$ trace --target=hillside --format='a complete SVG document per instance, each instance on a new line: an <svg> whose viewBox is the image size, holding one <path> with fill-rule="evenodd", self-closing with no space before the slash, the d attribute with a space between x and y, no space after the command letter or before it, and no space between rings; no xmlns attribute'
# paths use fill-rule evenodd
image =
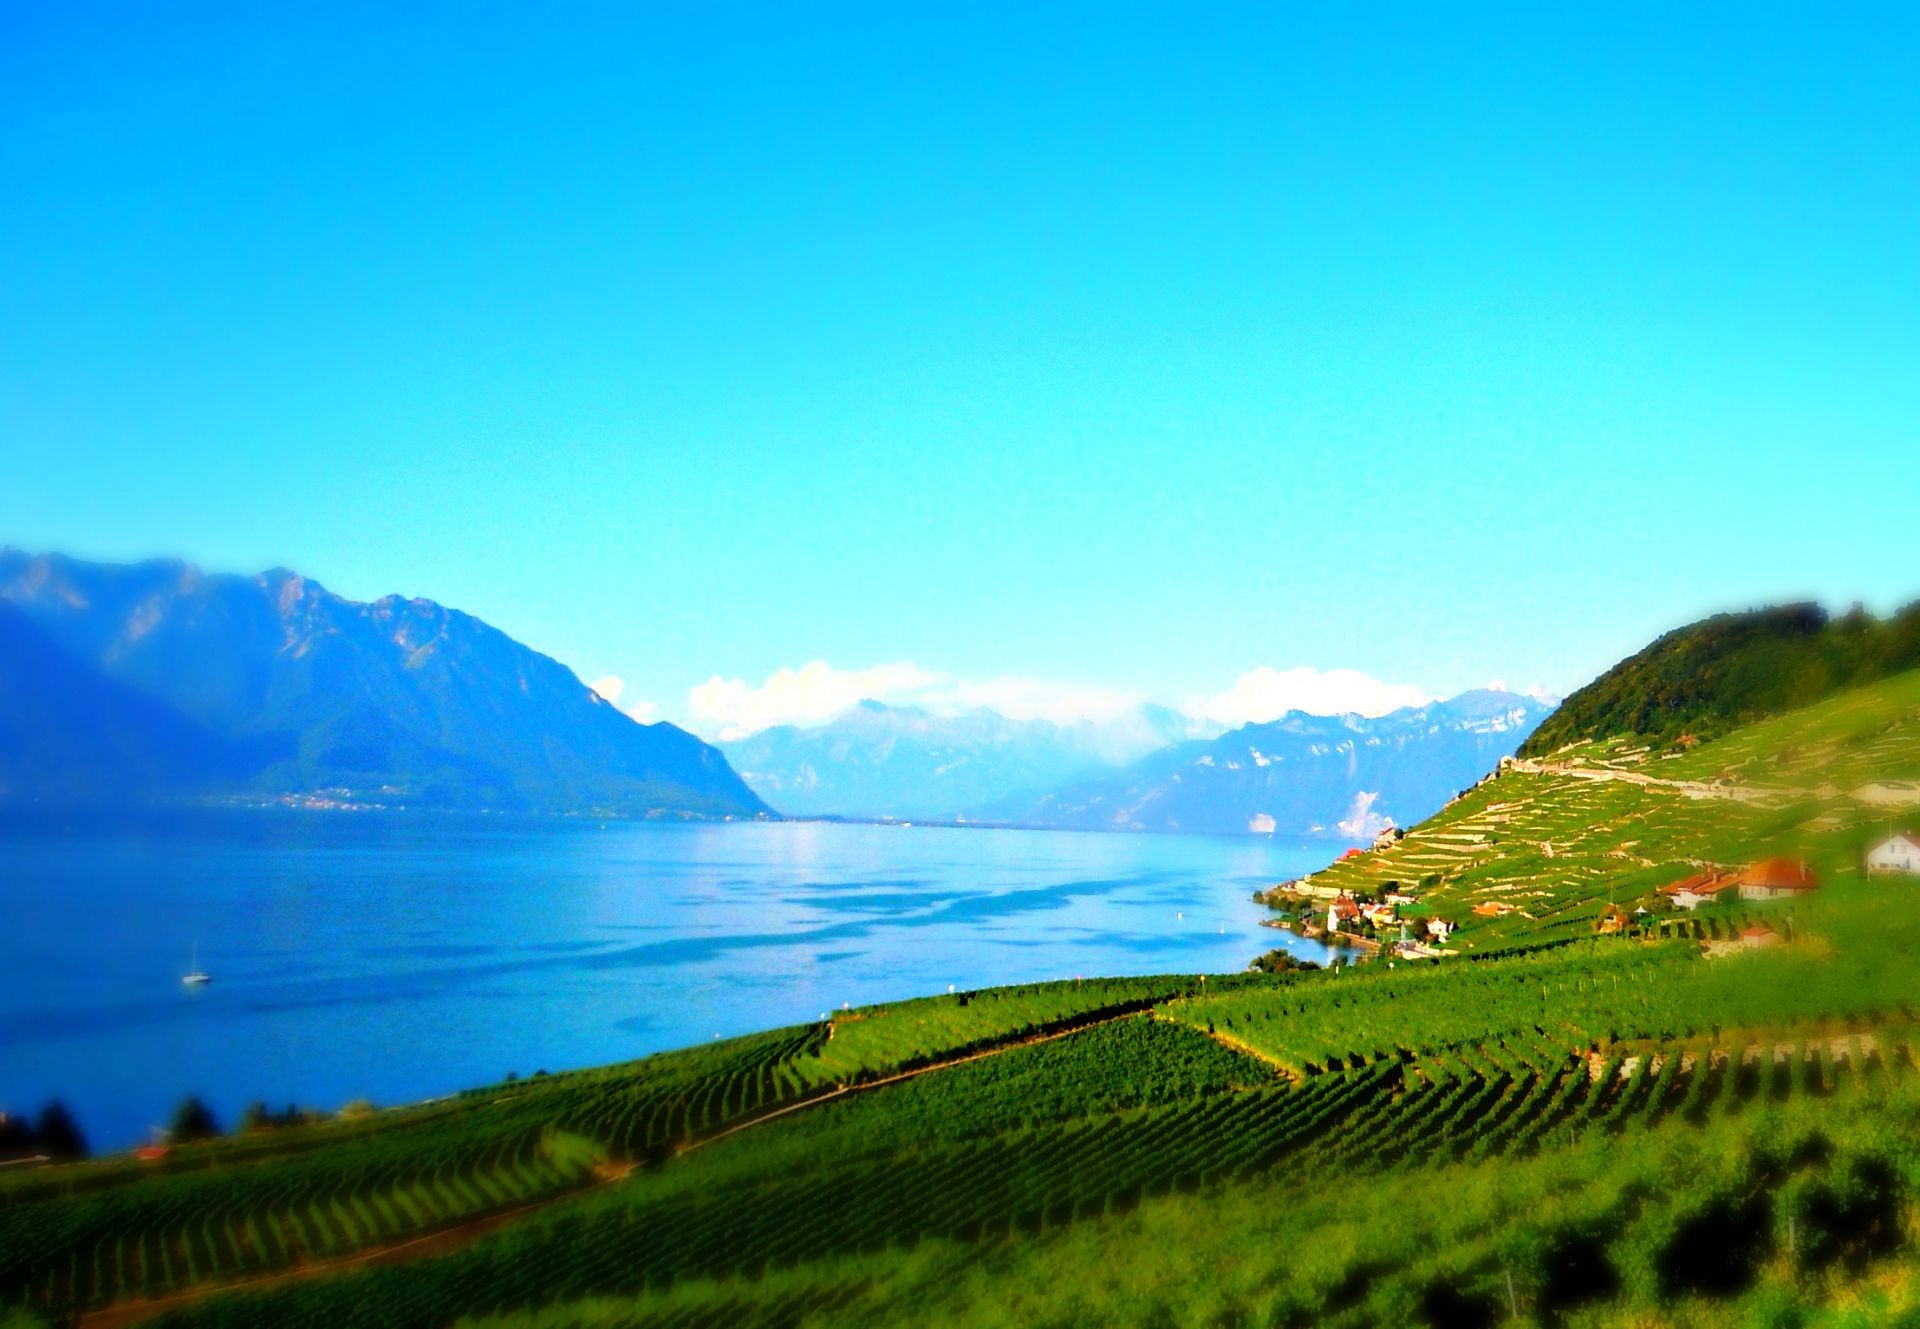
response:
<svg viewBox="0 0 1920 1329"><path fill-rule="evenodd" d="M112 1160L0 1173L0 1297L57 1315L86 1305L168 1326L416 1326L996 1324L1574 1325L1906 1322L1920 1312L1920 1082L1911 961L1920 933L1910 882L1860 874L1861 851L1885 830L1887 808L1818 778L1827 769L1884 789L1920 778L1920 673L1907 674L1734 733L1673 760L1623 742L1505 768L1390 847L1346 859L1302 884L1376 892L1413 881L1424 911L1463 920L1446 956L1286 973L1086 980L924 997L612 1067L478 1089L460 1100L184 1145L154 1164ZM1775 853L1805 860L1822 884L1802 897L1678 910L1656 887L1708 861L1737 864ZM1651 911L1614 934L1594 927L1607 902ZM291 1270L291 1282L205 1298L222 1283ZM1767 772L1764 787L1724 773Z"/></svg>
<svg viewBox="0 0 1920 1329"><path fill-rule="evenodd" d="M1357 716L1316 716L1295 712L1269 723L1247 725L1210 740L1186 742L1161 750L1119 770L1098 772L1045 793L1010 799L978 810L982 819L1065 829L1177 831L1240 835L1251 831L1366 839L1388 826L1414 823L1497 765L1551 711L1548 703L1508 693L1479 690L1423 707L1407 708L1376 719Z"/></svg>
<svg viewBox="0 0 1920 1329"><path fill-rule="evenodd" d="M267 756L230 742L151 696L79 667L49 637L16 607L0 601L0 798L37 796L61 802L102 795L125 797L166 786L199 786L242 777Z"/></svg>
<svg viewBox="0 0 1920 1329"><path fill-rule="evenodd" d="M598 697L567 668L472 617L421 598L355 603L285 569L250 577L209 575L174 561L113 565L0 552L0 604L11 607L15 628L1 643L6 674L32 674L47 717L31 769L60 769L65 790L81 795L322 800L370 805L646 816L754 816L768 811L714 749L669 724L640 725ZM117 710L110 743L85 713L110 695ZM54 793L29 781L17 794L32 798Z"/></svg>
<svg viewBox="0 0 1920 1329"><path fill-rule="evenodd" d="M1805 603L1715 616L1669 632L1571 695L1522 747L1522 756L1541 756L1573 742L1636 734L1670 744L1686 736L1703 741L1766 717L1811 704L1833 694L1920 666L1920 601L1889 618L1881 620L1858 609L1834 620L1818 605Z"/></svg>
<svg viewBox="0 0 1920 1329"><path fill-rule="evenodd" d="M828 815L950 821L1017 793L1051 786L1088 771L1127 761L1195 733L1199 723L1164 708L1142 706L1107 721L1059 725L1040 719L1014 720L984 707L952 716L867 700L820 726L776 726L722 745L726 755L754 791L790 816Z"/></svg>

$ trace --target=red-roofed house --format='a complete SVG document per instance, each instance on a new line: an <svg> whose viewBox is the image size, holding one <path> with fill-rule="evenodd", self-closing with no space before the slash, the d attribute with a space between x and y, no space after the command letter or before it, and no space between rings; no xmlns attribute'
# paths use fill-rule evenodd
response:
<svg viewBox="0 0 1920 1329"><path fill-rule="evenodd" d="M1676 909L1692 910L1702 905L1716 902L1724 892L1737 885L1741 874L1715 869L1710 869L1661 888L1661 893L1669 897Z"/></svg>
<svg viewBox="0 0 1920 1329"><path fill-rule="evenodd" d="M1920 837L1910 833L1902 833L1893 836L1870 851L1866 859L1869 872L1891 872L1920 876Z"/></svg>
<svg viewBox="0 0 1920 1329"><path fill-rule="evenodd" d="M1343 892L1332 901L1329 907L1326 926L1329 932L1341 931L1345 927L1361 916L1361 909L1351 896Z"/></svg>
<svg viewBox="0 0 1920 1329"><path fill-rule="evenodd" d="M1742 947L1753 948L1772 946L1782 944L1783 938L1775 930L1764 924L1753 924L1743 929L1739 935L1739 943Z"/></svg>
<svg viewBox="0 0 1920 1329"><path fill-rule="evenodd" d="M1750 864L1739 877L1739 897L1744 900L1768 900L1796 897L1819 887L1818 878L1804 861L1786 857L1775 857Z"/></svg>

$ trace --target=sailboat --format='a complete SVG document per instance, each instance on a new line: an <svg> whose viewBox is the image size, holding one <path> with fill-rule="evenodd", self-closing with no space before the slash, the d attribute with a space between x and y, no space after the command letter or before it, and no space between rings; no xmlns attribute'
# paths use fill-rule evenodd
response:
<svg viewBox="0 0 1920 1329"><path fill-rule="evenodd" d="M203 985L211 982L211 976L199 968L197 956L197 941L193 945L189 971L183 975L181 980L183 984L191 986Z"/></svg>

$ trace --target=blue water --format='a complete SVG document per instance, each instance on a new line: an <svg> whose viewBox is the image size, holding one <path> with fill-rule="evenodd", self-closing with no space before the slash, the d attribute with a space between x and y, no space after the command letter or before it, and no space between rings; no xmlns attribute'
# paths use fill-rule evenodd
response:
<svg viewBox="0 0 1920 1329"><path fill-rule="evenodd" d="M1260 926L1252 890L1324 863L1338 849L1323 842L800 824L685 826L510 822L332 814L210 813L143 826L0 824L0 1110L32 1110L51 1095L68 1101L99 1149L136 1144L187 1091L201 1094L227 1122L252 1098L332 1109L361 1096L385 1105L431 1097L505 1075L594 1064L817 1017L835 1007L974 986L1081 975L1242 970L1252 956L1282 943L1318 960L1320 947ZM194 990L180 984L193 945L214 983Z"/></svg>

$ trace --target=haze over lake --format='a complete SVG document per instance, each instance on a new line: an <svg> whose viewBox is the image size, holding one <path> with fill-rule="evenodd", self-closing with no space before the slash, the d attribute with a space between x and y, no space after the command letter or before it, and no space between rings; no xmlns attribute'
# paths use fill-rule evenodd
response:
<svg viewBox="0 0 1920 1329"><path fill-rule="evenodd" d="M816 1017L832 1008L995 984L1096 975L1241 970L1254 955L1285 942L1306 958L1324 959L1322 948L1260 925L1252 890L1325 863L1339 848L1330 842L788 823L673 826L313 814L205 813L140 827L12 822L0 827L8 924L0 936L0 1111L30 1111L54 1095L73 1106L98 1148L133 1145L187 1092L203 1094L227 1122L252 1098L331 1109L360 1096L385 1105L445 1094L514 1073L591 1065ZM180 984L195 945L213 983L195 990Z"/></svg>

